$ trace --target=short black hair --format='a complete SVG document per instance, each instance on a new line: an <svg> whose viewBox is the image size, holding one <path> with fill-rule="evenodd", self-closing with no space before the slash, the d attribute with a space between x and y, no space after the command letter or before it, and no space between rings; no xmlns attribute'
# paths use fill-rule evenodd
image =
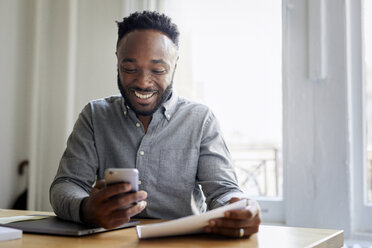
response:
<svg viewBox="0 0 372 248"><path fill-rule="evenodd" d="M171 18L163 14L161 14L155 11L144 11L142 12L135 12L128 16L124 18L122 22L116 22L118 26L118 35L117 46L122 38L128 33L132 31L137 30L151 29L160 31L167 35L172 41L178 49L179 30L176 24L172 23Z"/></svg>

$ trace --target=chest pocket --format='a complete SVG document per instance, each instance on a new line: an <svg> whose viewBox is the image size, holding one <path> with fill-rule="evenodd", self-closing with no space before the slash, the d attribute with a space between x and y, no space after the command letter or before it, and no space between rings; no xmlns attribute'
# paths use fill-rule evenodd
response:
<svg viewBox="0 0 372 248"><path fill-rule="evenodd" d="M195 184L197 170L198 160L198 149L162 149L160 152L159 167L158 176L158 180L157 184L160 186L162 191L171 191L175 189L185 191L191 191Z"/></svg>

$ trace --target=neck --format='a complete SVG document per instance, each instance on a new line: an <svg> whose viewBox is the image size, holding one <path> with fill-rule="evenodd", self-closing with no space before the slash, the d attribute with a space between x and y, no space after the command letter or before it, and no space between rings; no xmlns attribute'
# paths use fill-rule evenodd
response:
<svg viewBox="0 0 372 248"><path fill-rule="evenodd" d="M145 133L146 133L149 125L152 119L152 115L150 116L145 116L139 115L137 116L138 118L142 123L143 124Z"/></svg>

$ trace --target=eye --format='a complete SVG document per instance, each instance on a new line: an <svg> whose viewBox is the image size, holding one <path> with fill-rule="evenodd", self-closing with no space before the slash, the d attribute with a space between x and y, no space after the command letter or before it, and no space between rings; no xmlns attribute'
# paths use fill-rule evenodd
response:
<svg viewBox="0 0 372 248"><path fill-rule="evenodd" d="M163 69L164 70L152 70L153 73L156 74L160 75L165 73L167 71Z"/></svg>
<svg viewBox="0 0 372 248"><path fill-rule="evenodd" d="M132 74L137 72L137 70L136 69L124 68L123 69L123 70L125 73Z"/></svg>

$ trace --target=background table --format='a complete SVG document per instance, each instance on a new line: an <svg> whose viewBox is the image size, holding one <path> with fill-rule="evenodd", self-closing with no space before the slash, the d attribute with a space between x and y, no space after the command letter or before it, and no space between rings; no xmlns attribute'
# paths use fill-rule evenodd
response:
<svg viewBox="0 0 372 248"><path fill-rule="evenodd" d="M217 236L203 234L199 235L172 237L144 240L138 240L135 228L130 228L113 231L82 237L70 237L30 234L24 233L22 239L0 242L0 248L6 247L9 248L34 248L67 247L72 248L123 247L138 248L175 247L228 247L261 248L265 247L286 248L316 247L339 248L343 246L343 231L338 230L318 229L290 227L274 226L261 225L259 233L254 235L249 239L233 239ZM34 214L54 214L49 212L22 211L12 210L0 210L0 217ZM158 222L158 220L140 220L142 224Z"/></svg>

